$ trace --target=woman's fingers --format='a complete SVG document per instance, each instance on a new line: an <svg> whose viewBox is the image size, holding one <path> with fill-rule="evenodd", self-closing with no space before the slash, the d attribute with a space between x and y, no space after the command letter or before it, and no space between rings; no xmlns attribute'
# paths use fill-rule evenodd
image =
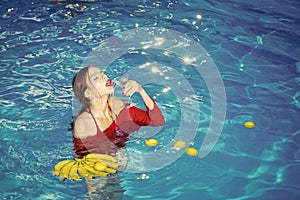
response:
<svg viewBox="0 0 300 200"><path fill-rule="evenodd" d="M129 82L128 80L124 86L123 91L123 95L126 96L130 97L131 96L136 92L139 90L140 86L136 81L129 80Z"/></svg>
<svg viewBox="0 0 300 200"><path fill-rule="evenodd" d="M123 94L124 95L129 97L133 95L136 90L137 87L136 86L132 81L129 81L124 85Z"/></svg>
<svg viewBox="0 0 300 200"><path fill-rule="evenodd" d="M125 96L130 97L135 93L135 89L132 88L130 89L126 92L124 94Z"/></svg>

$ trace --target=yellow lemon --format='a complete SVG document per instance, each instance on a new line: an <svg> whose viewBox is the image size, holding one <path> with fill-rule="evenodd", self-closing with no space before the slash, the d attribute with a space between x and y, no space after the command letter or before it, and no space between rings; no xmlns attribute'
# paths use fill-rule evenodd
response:
<svg viewBox="0 0 300 200"><path fill-rule="evenodd" d="M108 167L106 165L99 162L98 162L94 165L94 169L99 170L97 171L102 171L106 169Z"/></svg>
<svg viewBox="0 0 300 200"><path fill-rule="evenodd" d="M146 139L145 144L148 146L156 146L158 143L159 142L155 139L151 138L147 140Z"/></svg>
<svg viewBox="0 0 300 200"><path fill-rule="evenodd" d="M191 147L186 149L186 153L191 156L195 156L198 155L198 150L197 150L194 148Z"/></svg>
<svg viewBox="0 0 300 200"><path fill-rule="evenodd" d="M180 149L185 147L186 146L186 142L182 140L179 140L175 142L174 145L175 148L179 148Z"/></svg>
<svg viewBox="0 0 300 200"><path fill-rule="evenodd" d="M244 121L244 127L249 128L254 128L255 126L254 122L250 121L246 121L245 123Z"/></svg>

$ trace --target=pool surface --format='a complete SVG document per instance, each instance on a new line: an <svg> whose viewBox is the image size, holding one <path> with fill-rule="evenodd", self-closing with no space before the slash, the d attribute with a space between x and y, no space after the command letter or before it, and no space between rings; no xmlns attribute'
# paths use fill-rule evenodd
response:
<svg viewBox="0 0 300 200"><path fill-rule="evenodd" d="M0 56L1 60L0 73L0 147L2 155L0 159L0 199L118 199L111 194L119 192L120 199L179 200L253 200L296 200L300 198L300 111L300 33L299 16L300 2L295 0L245 1L196 1L180 0L156 1L111 0L101 1L14 1L2 0L0 4ZM190 156L184 153L177 159L156 170L119 173L114 181L100 194L88 195L85 181L61 181L52 174L53 166L60 160L74 158L72 133L69 129L74 112L72 108L73 96L71 84L73 76L85 63L90 54L101 47L100 43L128 31L143 28L161 28L174 31L203 47L217 68L219 74L207 74L207 76L220 75L226 94L226 101L217 104L226 107L225 119L217 124L223 127L221 134L211 152L202 158ZM153 45L159 46L165 41L163 37L157 37L157 41L143 41L144 49L134 49L111 62L109 66L101 66L111 78L120 77L130 70L143 69L152 62L161 67L166 76L144 86L147 91L156 101L165 116L166 123L163 128L146 135L141 131L131 138L127 145L127 150L137 154L156 152L173 143L180 128L180 121L185 120L197 125L195 133L188 145L199 150L209 130L211 121L215 119L211 92L218 89L207 86L205 78L195 70L193 63L197 61L193 56L184 58L163 49L147 48ZM148 77L160 77L162 72L156 68L148 73L136 75L138 79L143 80ZM155 147L148 147L143 143L147 137L155 137L160 143ZM183 114L181 108L188 105L182 99L187 99L194 103L186 108L189 115ZM248 129L243 126L244 121L253 121L256 128ZM167 73L172 70L181 76L180 80ZM178 46L182 52L189 54L184 43ZM143 107L141 100L136 94L132 99ZM184 87L178 83L185 84L193 89L193 95ZM194 127L186 126L182 131L188 133ZM180 97L175 93L176 88L180 88ZM120 91L116 91L114 96L120 96ZM107 51L117 50L112 47ZM164 155L157 159L164 160Z"/></svg>

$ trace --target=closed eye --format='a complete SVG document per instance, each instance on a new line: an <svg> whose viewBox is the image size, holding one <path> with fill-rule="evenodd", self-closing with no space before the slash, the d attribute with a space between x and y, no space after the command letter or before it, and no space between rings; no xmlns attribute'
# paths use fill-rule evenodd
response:
<svg viewBox="0 0 300 200"><path fill-rule="evenodd" d="M100 80L98 79L103 79L104 77L104 72L102 71L100 71L100 73L94 76L93 79L95 81Z"/></svg>

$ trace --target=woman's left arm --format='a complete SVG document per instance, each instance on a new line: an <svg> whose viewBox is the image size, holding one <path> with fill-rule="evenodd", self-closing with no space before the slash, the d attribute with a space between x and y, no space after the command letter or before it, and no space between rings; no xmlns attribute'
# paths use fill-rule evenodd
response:
<svg viewBox="0 0 300 200"><path fill-rule="evenodd" d="M154 105L153 101L147 93L142 87L140 84L135 81L131 80L127 81L123 88L123 95L129 97L130 97L136 92L138 92L142 98L146 107L150 109L151 111L154 107Z"/></svg>
<svg viewBox="0 0 300 200"><path fill-rule="evenodd" d="M160 110L154 101L142 87L140 84L135 81L131 80L129 80L124 86L123 91L123 95L126 96L130 97L136 92L138 92L142 98L146 107L147 107L147 112L141 110L137 108L132 108L130 113L133 118L138 120L135 121L140 125L145 125L160 126L165 124L165 121L163 116Z"/></svg>

